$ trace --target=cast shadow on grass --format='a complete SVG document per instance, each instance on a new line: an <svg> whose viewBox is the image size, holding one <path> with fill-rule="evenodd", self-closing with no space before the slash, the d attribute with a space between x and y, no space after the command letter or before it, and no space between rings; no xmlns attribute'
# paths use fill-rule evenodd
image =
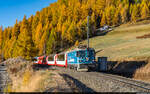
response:
<svg viewBox="0 0 150 94"><path fill-rule="evenodd" d="M104 50L102 49L100 50L98 50L95 52L96 54Z"/></svg>
<svg viewBox="0 0 150 94"><path fill-rule="evenodd" d="M135 74L136 70L147 65L149 63L146 61L121 61L123 62L115 61L108 61L108 70L110 70L106 72L109 73L122 76L130 78L133 78L134 74Z"/></svg>
<svg viewBox="0 0 150 94"><path fill-rule="evenodd" d="M90 38L97 36L103 36L108 35L106 34L112 31L95 31L97 32L93 35L95 36L90 36Z"/></svg>

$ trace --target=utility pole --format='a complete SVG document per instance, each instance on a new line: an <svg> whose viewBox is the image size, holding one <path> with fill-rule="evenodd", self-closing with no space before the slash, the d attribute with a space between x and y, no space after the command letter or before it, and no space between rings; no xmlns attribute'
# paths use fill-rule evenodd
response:
<svg viewBox="0 0 150 94"><path fill-rule="evenodd" d="M90 16L87 16L87 48L89 48L89 32L90 30L89 25L90 27L89 22Z"/></svg>
<svg viewBox="0 0 150 94"><path fill-rule="evenodd" d="M90 25L89 20L90 22L90 17L92 14L92 9L90 7L88 10L87 23L87 48L89 48L89 35L90 29Z"/></svg>

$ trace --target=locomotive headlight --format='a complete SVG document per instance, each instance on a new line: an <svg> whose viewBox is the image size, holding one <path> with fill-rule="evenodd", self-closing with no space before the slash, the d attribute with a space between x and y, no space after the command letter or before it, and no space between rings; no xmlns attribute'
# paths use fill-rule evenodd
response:
<svg viewBox="0 0 150 94"><path fill-rule="evenodd" d="M86 60L89 61L89 58L87 56Z"/></svg>
<svg viewBox="0 0 150 94"><path fill-rule="evenodd" d="M82 60L79 60L79 62L82 62Z"/></svg>

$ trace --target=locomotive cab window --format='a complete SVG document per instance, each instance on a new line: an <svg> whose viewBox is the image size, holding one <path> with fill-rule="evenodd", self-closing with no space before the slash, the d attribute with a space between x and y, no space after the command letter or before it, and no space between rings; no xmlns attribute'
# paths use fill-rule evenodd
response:
<svg viewBox="0 0 150 94"><path fill-rule="evenodd" d="M77 57L85 57L86 55L85 51L77 51Z"/></svg>
<svg viewBox="0 0 150 94"><path fill-rule="evenodd" d="M48 56L48 61L54 61L54 56L50 56L49 58Z"/></svg>
<svg viewBox="0 0 150 94"><path fill-rule="evenodd" d="M57 61L65 61L65 54L60 54L62 55L58 55Z"/></svg>
<svg viewBox="0 0 150 94"><path fill-rule="evenodd" d="M90 51L90 55L95 56L95 52L96 51L92 50Z"/></svg>

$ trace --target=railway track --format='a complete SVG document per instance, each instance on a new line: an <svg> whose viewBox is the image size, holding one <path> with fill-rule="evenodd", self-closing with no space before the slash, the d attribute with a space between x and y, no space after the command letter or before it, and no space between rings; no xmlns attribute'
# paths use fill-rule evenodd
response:
<svg viewBox="0 0 150 94"><path fill-rule="evenodd" d="M3 92L4 88L6 87L9 80L8 77L7 71L6 70L6 66L4 66L0 65L0 92Z"/></svg>
<svg viewBox="0 0 150 94"><path fill-rule="evenodd" d="M115 75L104 73L96 73L98 72L94 73L95 74L96 74L100 77L104 77L105 79L112 80L119 83L126 85L131 88L133 88L141 92L150 92L150 83L146 83L141 81L130 79L132 78L128 78L124 77ZM93 74L93 73L90 73L91 77Z"/></svg>
<svg viewBox="0 0 150 94"><path fill-rule="evenodd" d="M133 79L120 76L116 75L109 74L101 72L76 72L75 70L71 69L60 68L56 67L57 68L55 69L60 71L60 73L69 75L74 78L81 82L90 88L97 92L121 92L119 91L124 92L150 92L150 83L143 82L141 81L133 80ZM111 83L112 84L113 82L113 85L112 86L108 85Z"/></svg>

